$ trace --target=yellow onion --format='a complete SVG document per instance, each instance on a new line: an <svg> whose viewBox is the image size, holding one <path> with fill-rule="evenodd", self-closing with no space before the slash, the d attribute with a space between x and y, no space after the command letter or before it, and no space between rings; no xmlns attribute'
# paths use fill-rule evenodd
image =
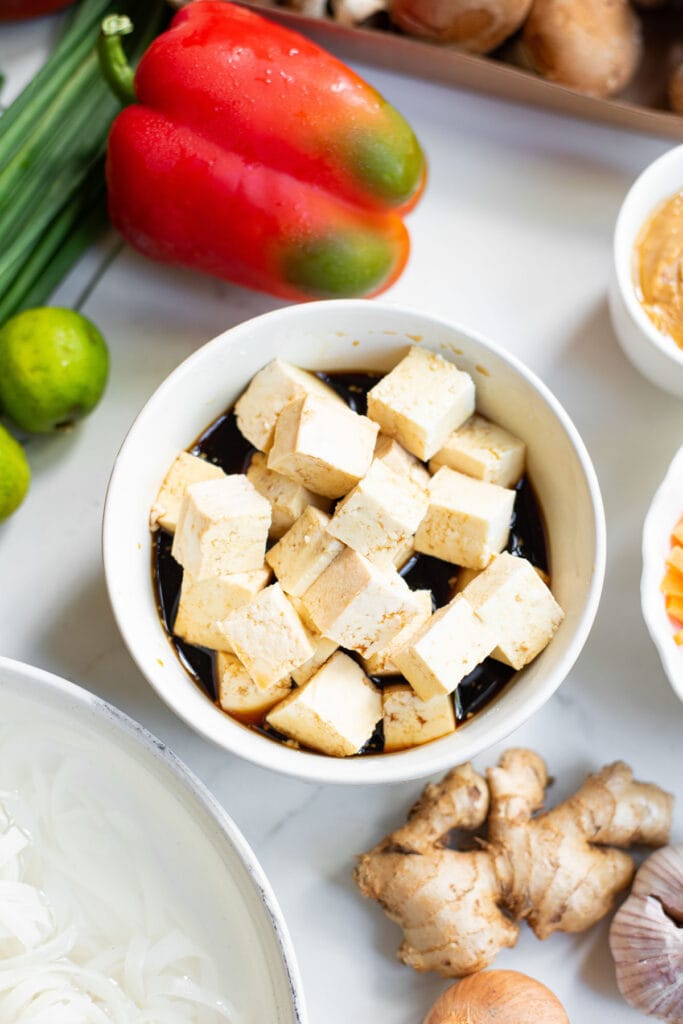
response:
<svg viewBox="0 0 683 1024"><path fill-rule="evenodd" d="M424 1024L569 1024L569 1018L556 996L543 984L519 972L507 970L491 970L470 975L446 990L435 1003L425 1019Z"/></svg>

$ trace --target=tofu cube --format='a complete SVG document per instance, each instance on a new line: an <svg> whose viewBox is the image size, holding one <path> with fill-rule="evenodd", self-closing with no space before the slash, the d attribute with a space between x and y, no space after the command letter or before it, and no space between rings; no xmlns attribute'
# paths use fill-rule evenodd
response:
<svg viewBox="0 0 683 1024"><path fill-rule="evenodd" d="M368 675L379 677L399 674L399 670L393 662L393 655L404 646L409 643L420 628L428 621L432 614L433 608L431 591L427 590L413 592L418 609L414 616L396 636L374 654L363 660L363 667Z"/></svg>
<svg viewBox="0 0 683 1024"><path fill-rule="evenodd" d="M292 678L296 684L300 686L307 682L318 670L338 649L338 644L333 640L319 634L308 617L304 606L300 599L295 597L290 597L290 601L301 620L307 633L308 638L314 649L314 654L308 661L292 672Z"/></svg>
<svg viewBox="0 0 683 1024"><path fill-rule="evenodd" d="M419 488L426 489L431 479L427 470L419 460L405 449L396 440L380 433L377 440L374 456L374 461L381 462L390 470L402 477L408 476ZM400 570L415 553L412 536L396 549L392 561L395 567Z"/></svg>
<svg viewBox="0 0 683 1024"><path fill-rule="evenodd" d="M283 409L277 421L273 445L268 456L268 468L289 477L315 493L331 498L338 498L344 495L365 475L371 463L379 427L366 417L358 415L345 405L331 402L317 395L310 394L291 403Z"/></svg>
<svg viewBox="0 0 683 1024"><path fill-rule="evenodd" d="M549 643L564 617L564 613L548 588L529 561L504 553L494 559L490 566L468 585L463 594L478 615L492 630L497 644L491 656L519 671L536 657Z"/></svg>
<svg viewBox="0 0 683 1024"><path fill-rule="evenodd" d="M385 752L392 752L409 748L424 744L454 732L456 727L456 720L452 698L448 695L437 695L426 701L421 700L408 684L392 684L382 690Z"/></svg>
<svg viewBox="0 0 683 1024"><path fill-rule="evenodd" d="M443 466L432 479L429 489L429 505L427 513L416 533L414 548L418 551L467 568L481 569L487 566L495 554L499 553L507 543L516 494L514 490L474 479Z"/></svg>
<svg viewBox="0 0 683 1024"><path fill-rule="evenodd" d="M255 683L240 660L232 653L218 652L215 673L218 704L226 712L244 722L259 722L269 710L287 696L292 690L290 677L274 682L263 690Z"/></svg>
<svg viewBox="0 0 683 1024"><path fill-rule="evenodd" d="M385 564L392 564L398 552L405 553L407 543L412 549L412 539L427 510L428 504L427 491L417 485L407 476L399 476L380 461L374 460L365 476L338 505L327 528L330 534L372 561Z"/></svg>
<svg viewBox="0 0 683 1024"><path fill-rule="evenodd" d="M458 570L455 580L455 587L453 593L453 595L463 592L470 582L476 578L483 570L479 569L464 568L464 567Z"/></svg>
<svg viewBox="0 0 683 1024"><path fill-rule="evenodd" d="M330 508L331 503L329 499L314 494L300 484L280 474L268 469L266 455L257 451L253 456L246 475L258 492L270 502L272 513L271 526L269 536L271 540L278 540L287 532L309 505L326 510Z"/></svg>
<svg viewBox="0 0 683 1024"><path fill-rule="evenodd" d="M457 573L453 594L462 593L469 584L481 574L484 570L478 569L460 568ZM536 566L533 566L534 571L545 584L549 585L550 579L547 573L542 569Z"/></svg>
<svg viewBox="0 0 683 1024"><path fill-rule="evenodd" d="M473 609L463 595L457 595L450 603L437 611L421 628L409 643L394 654L393 660L420 698L426 701L435 696L451 693L466 676L491 653L496 645L495 634Z"/></svg>
<svg viewBox="0 0 683 1024"><path fill-rule="evenodd" d="M419 612L419 603L405 582L395 570L376 566L350 548L345 548L304 594L303 601L308 615L320 633L336 641L340 646L357 651L364 657L369 657L393 639Z"/></svg>
<svg viewBox="0 0 683 1024"><path fill-rule="evenodd" d="M308 635L314 650L313 656L306 662L292 673L292 678L296 684L300 686L305 684L329 659L340 647L335 641L314 633Z"/></svg>
<svg viewBox="0 0 683 1024"><path fill-rule="evenodd" d="M475 408L475 386L469 374L461 371L451 362L425 348L412 347L396 367L368 392L368 417L380 425L382 432L392 437L411 453L424 461L430 458L443 446L450 434L471 416Z"/></svg>
<svg viewBox="0 0 683 1024"><path fill-rule="evenodd" d="M304 686L295 690L268 714L266 721L276 729L310 749L333 756L343 757L358 753L369 740L382 716L382 701L380 693L367 678L358 664L346 654L337 651Z"/></svg>
<svg viewBox="0 0 683 1024"><path fill-rule="evenodd" d="M451 434L444 445L430 461L429 468L433 474L444 465L470 476L507 488L514 487L523 476L525 465L526 445L515 436L496 424L475 413L466 423Z"/></svg>
<svg viewBox="0 0 683 1024"><path fill-rule="evenodd" d="M188 488L182 502L172 549L173 557L198 580L233 573L240 573L262 568L271 519L270 503L258 493L246 476L236 474L192 485Z"/></svg>
<svg viewBox="0 0 683 1024"><path fill-rule="evenodd" d="M315 394L343 405L343 400L326 384L313 374L276 358L255 374L247 388L235 404L235 413L239 430L247 440L262 452L268 452L272 446L276 421L284 407L291 402L308 394Z"/></svg>
<svg viewBox="0 0 683 1024"><path fill-rule="evenodd" d="M150 527L154 531L160 528L172 534L175 533L181 504L188 486L203 481L222 478L225 474L221 468L198 456L182 451L173 462L165 477L150 513Z"/></svg>
<svg viewBox="0 0 683 1024"><path fill-rule="evenodd" d="M343 549L344 545L326 532L331 518L318 508L308 507L285 535L266 553L266 560L272 567L283 589L289 595L301 597Z"/></svg>
<svg viewBox="0 0 683 1024"><path fill-rule="evenodd" d="M219 651L230 651L230 645L222 630L222 621L234 611L250 601L268 584L271 574L270 567L265 567L245 573L229 574L197 581L187 570L183 575L178 607L174 624L174 634L188 643Z"/></svg>
<svg viewBox="0 0 683 1024"><path fill-rule="evenodd" d="M387 435L380 433L375 446L374 459L384 463L386 467L401 476L409 476L417 486L426 488L430 480L430 474L422 463L395 440Z"/></svg>
<svg viewBox="0 0 683 1024"><path fill-rule="evenodd" d="M245 667L253 680L261 689L265 689L288 676L312 657L314 650L303 624L279 584L275 583L261 591L251 602L234 612L225 621L222 627L232 649Z"/></svg>
<svg viewBox="0 0 683 1024"><path fill-rule="evenodd" d="M412 558L415 553L414 542L414 536L411 536L403 543L395 549L391 560L393 565L397 570L401 570L406 563Z"/></svg>

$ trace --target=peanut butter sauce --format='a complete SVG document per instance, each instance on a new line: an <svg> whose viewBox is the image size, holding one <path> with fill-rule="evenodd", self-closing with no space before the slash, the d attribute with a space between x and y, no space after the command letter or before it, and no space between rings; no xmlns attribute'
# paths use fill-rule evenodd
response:
<svg viewBox="0 0 683 1024"><path fill-rule="evenodd" d="M636 279L639 301L651 321L661 333L672 338L678 346L683 348L683 190L657 207L642 228L635 245L636 269Z"/></svg>

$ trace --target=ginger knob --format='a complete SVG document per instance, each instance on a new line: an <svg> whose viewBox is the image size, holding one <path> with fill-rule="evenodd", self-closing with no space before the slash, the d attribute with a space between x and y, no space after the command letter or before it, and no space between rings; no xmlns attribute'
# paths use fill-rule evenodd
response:
<svg viewBox="0 0 683 1024"><path fill-rule="evenodd" d="M493 970L476 973L448 988L435 1003L425 1019L423 1024L503 1024L569 1024L569 1018L556 996L543 984L519 972L507 970Z"/></svg>

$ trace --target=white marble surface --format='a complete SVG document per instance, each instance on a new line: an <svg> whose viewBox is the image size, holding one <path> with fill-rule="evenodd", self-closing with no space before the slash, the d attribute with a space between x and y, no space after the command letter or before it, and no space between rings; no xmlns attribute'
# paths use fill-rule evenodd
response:
<svg viewBox="0 0 683 1024"><path fill-rule="evenodd" d="M543 377L572 414L594 458L604 493L608 524L608 568L604 596L591 639L568 681L544 709L511 739L541 751L557 780L552 795L563 796L579 783L584 772L617 757L627 759L641 777L658 781L678 793L674 836L683 841L683 706L673 697L642 622L639 609L640 531L647 504L683 434L683 405L644 382L624 359L609 326L605 300L612 228L620 201L636 173L669 144L567 120L367 68L362 71L414 124L430 158L431 178L424 200L409 220L414 244L410 266L387 298L451 318L487 334L517 354ZM417 1024L444 982L414 974L392 958L400 935L377 908L360 900L349 877L355 856L399 822L421 785L351 789L308 785L270 775L206 745L160 703L134 667L118 635L108 607L100 560L100 519L111 462L134 415L164 376L198 345L242 318L274 308L271 299L184 273L156 267L123 250L109 267L83 306L110 340L113 362L111 383L99 411L73 433L59 438L31 439L28 448L35 479L22 512L0 528L0 652L55 671L101 694L137 718L170 744L221 799L254 847L273 883L291 930L303 975L311 1020L337 1024L376 1018L398 1024ZM619 1024L647 1019L627 1008L617 994L604 923L581 937L556 936L541 944L528 932L497 963L528 972L553 987L574 1021ZM9 94L38 62L54 26L50 20L0 31L0 68L10 72ZM106 244L88 258L60 292L63 303L74 302L108 250Z"/></svg>

